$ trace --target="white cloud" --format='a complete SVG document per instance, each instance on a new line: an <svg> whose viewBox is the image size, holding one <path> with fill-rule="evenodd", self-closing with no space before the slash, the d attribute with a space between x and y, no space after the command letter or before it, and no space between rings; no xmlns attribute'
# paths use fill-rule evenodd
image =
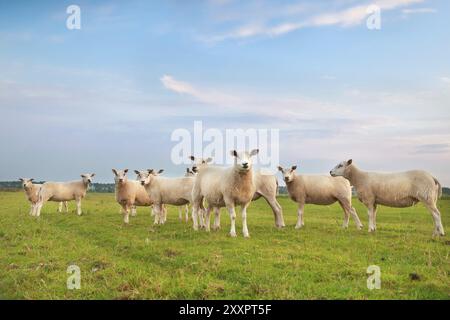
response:
<svg viewBox="0 0 450 320"><path fill-rule="evenodd" d="M450 84L450 77L448 77L444 76L440 78L441 81L447 84Z"/></svg>
<svg viewBox="0 0 450 320"><path fill-rule="evenodd" d="M412 14L430 13L436 13L437 11L436 9L432 8L414 8L412 9L404 9L403 8L402 13L407 15Z"/></svg>
<svg viewBox="0 0 450 320"><path fill-rule="evenodd" d="M208 42L216 42L231 39L244 39L259 36L275 37L289 33L303 28L312 27L332 26L349 27L358 25L365 21L368 16L367 8L372 5L378 6L382 12L396 9L423 2L426 0L379 0L377 1L365 1L360 5L356 5L343 9L331 11L322 8L323 13L308 13L305 6L296 5L302 10L292 10L290 15L286 14L289 10L289 6L276 10L269 14L260 14L260 16L256 21L252 21L247 17L241 20L242 25L227 33L199 38ZM278 20L287 18L292 21L287 21L279 22ZM292 16L297 16L296 20L292 20ZM412 14L414 9L410 9ZM271 11L271 8L266 9Z"/></svg>
<svg viewBox="0 0 450 320"><path fill-rule="evenodd" d="M186 82L180 81L176 79L169 75L163 75L160 79L163 84L165 88L180 94L185 94L193 97L200 102L205 103L216 104L220 104L224 106L231 105L235 105L240 103L240 101L237 97L214 90L210 89L198 89Z"/></svg>

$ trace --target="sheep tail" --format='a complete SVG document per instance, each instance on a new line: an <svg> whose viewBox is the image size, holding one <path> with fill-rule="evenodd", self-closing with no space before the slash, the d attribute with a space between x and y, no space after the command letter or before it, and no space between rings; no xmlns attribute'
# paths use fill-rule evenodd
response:
<svg viewBox="0 0 450 320"><path fill-rule="evenodd" d="M438 180L437 179L433 177L434 180L436 185L438 188L438 197L437 197L438 199L441 198L442 194L442 187Z"/></svg>

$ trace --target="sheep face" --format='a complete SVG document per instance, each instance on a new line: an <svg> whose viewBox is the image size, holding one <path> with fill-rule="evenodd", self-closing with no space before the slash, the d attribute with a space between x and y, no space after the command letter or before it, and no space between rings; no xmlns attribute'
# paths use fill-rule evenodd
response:
<svg viewBox="0 0 450 320"><path fill-rule="evenodd" d="M153 174L153 169L148 169L150 170L140 170L142 171L135 170L135 172L137 175L137 180L142 184L140 185L145 185L149 183L150 181L149 175Z"/></svg>
<svg viewBox="0 0 450 320"><path fill-rule="evenodd" d="M278 166L278 170L282 173L283 177L283 180L287 183L289 183L293 181L295 177L295 173L294 173L297 167L298 166L292 166L291 168L287 169L285 169L280 166Z"/></svg>
<svg viewBox="0 0 450 320"><path fill-rule="evenodd" d="M152 179L157 176L161 174L164 170L162 169L156 172L154 169L147 169L149 170L145 170L141 171L135 170L135 172L137 175L137 180L140 181L141 185L145 185L150 184Z"/></svg>
<svg viewBox="0 0 450 320"><path fill-rule="evenodd" d="M197 158L193 156L190 156L190 158L194 163L192 167L192 171L193 173L197 173L200 168L207 165L208 163L212 162L213 159L211 157L205 158L207 159L201 158Z"/></svg>
<svg viewBox="0 0 450 320"><path fill-rule="evenodd" d="M95 173L90 173L92 174L81 174L82 181L87 185L90 185L92 182L92 180L95 175Z"/></svg>
<svg viewBox="0 0 450 320"><path fill-rule="evenodd" d="M186 168L186 171L185 176L187 177L191 177L196 175L196 174L197 169L195 169L196 171L194 171L193 167L192 169L190 168Z"/></svg>
<svg viewBox="0 0 450 320"><path fill-rule="evenodd" d="M340 162L338 165L337 165L330 171L330 175L334 177L340 176L344 176L345 177L350 165L352 164L352 159L349 160Z"/></svg>
<svg viewBox="0 0 450 320"><path fill-rule="evenodd" d="M245 151L241 152L237 152L236 150L232 150L230 153L234 158L234 166L238 168L239 171L247 171L251 170L252 166L252 157L258 154L259 150L260 149L255 149L250 152Z"/></svg>
<svg viewBox="0 0 450 320"><path fill-rule="evenodd" d="M114 172L115 178L115 182L121 183L125 183L127 181L127 177L126 175L128 171L128 169L120 170L112 169L113 174Z"/></svg>
<svg viewBox="0 0 450 320"><path fill-rule="evenodd" d="M22 185L24 189L28 189L32 186L32 182L34 179L21 178L19 179L22 183Z"/></svg>

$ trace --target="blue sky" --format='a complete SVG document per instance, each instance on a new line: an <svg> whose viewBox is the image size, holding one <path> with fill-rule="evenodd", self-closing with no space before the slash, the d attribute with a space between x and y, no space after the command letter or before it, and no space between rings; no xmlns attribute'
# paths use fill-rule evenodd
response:
<svg viewBox="0 0 450 320"><path fill-rule="evenodd" d="M207 1L45 1L1 2L0 8L0 111L2 116L1 137L0 180L12 180L22 176L45 180L76 179L81 172L97 172L98 181L112 181L111 168L165 168L169 175L183 174L185 168L170 163L171 132L178 128L192 129L194 120L202 120L205 127L225 128L280 128L280 161L282 165L298 164L300 173L326 173L339 161L350 157L361 167L369 170L392 171L420 168L430 171L446 185L450 185L450 7L449 1L415 0L390 0L368 1L344 0L314 1L211 0ZM76 3L81 9L81 30L66 29L66 7ZM374 2L381 8L381 30L368 30L366 8Z"/></svg>

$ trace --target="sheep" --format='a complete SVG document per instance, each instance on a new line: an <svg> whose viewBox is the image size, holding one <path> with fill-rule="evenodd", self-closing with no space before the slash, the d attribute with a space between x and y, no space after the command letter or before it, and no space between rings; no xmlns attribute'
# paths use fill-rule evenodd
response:
<svg viewBox="0 0 450 320"><path fill-rule="evenodd" d="M38 197L39 189L40 191L42 185L40 184L33 184L34 179L32 177L31 179L25 178L18 178L21 182L27 198L31 205L29 214L33 216L35 211L34 207L38 201ZM68 206L67 201L62 201L61 203L60 201L58 208L58 212L62 213L62 207L64 204L66 213L68 212Z"/></svg>
<svg viewBox="0 0 450 320"><path fill-rule="evenodd" d="M275 221L275 225L277 228L281 228L285 226L282 209L276 198L278 191L278 182L276 176L272 174L263 173L261 170L256 170L254 173L254 177L255 181L256 191L252 199L253 202L261 197L263 197L272 209L274 215ZM204 166L213 160L211 158L203 159L192 156L190 158L194 163L192 170L196 172L200 166ZM214 229L220 229L220 208L214 208L215 212ZM202 220L200 218L200 223Z"/></svg>
<svg viewBox="0 0 450 320"><path fill-rule="evenodd" d="M144 186L148 194L154 205L155 215L154 224L163 224L166 220L165 215L166 217L164 206L166 204L177 206L183 206L192 202L192 188L194 183L195 177L166 178L158 175L154 175L154 169L149 169L146 171L138 171L138 178L143 186Z"/></svg>
<svg viewBox="0 0 450 320"><path fill-rule="evenodd" d="M230 236L236 237L235 222L236 217L235 206L240 205L243 225L243 233L244 237L250 237L247 225L247 209L256 191L256 189L252 167L252 157L258 154L259 150L255 149L250 152L237 152L235 149L230 152L234 159L234 165L226 168L214 166L203 166L199 168L192 192L193 206L193 224L194 230L198 230L198 216L200 207L205 199L209 205L206 211L206 231L210 232L210 212L212 208L226 207L229 211L231 222Z"/></svg>
<svg viewBox="0 0 450 320"><path fill-rule="evenodd" d="M133 217L137 215L137 207L134 203L130 208L131 208L131 216L133 216ZM167 215L167 211L164 205L163 207L164 219L165 219ZM158 175L164 171L165 170L161 170L158 172L154 172L151 174L155 175ZM151 207L151 216L154 216L155 214L153 208L153 204ZM123 214L123 209L121 205L120 208L119 213L122 214ZM133 171L138 175L139 171L137 170ZM139 181L139 176L137 176L136 180ZM127 169L126 169L127 171L129 170ZM140 186L140 181L139 184Z"/></svg>
<svg viewBox="0 0 450 320"><path fill-rule="evenodd" d="M93 173L91 174L82 174L81 177L83 179L77 181L63 182L46 182L42 185L40 190L38 194L38 201L35 207L35 215L39 217L40 215L43 204L48 201L53 201L57 202L75 200L77 209L77 214L80 215L82 214L81 205L81 201L85 196L89 186L92 182L92 178L96 175Z"/></svg>
<svg viewBox="0 0 450 320"><path fill-rule="evenodd" d="M145 189L141 185L139 181L133 180L128 180L127 175L128 169L121 170L111 169L115 177L115 198L121 207L122 208L123 220L125 224L129 224L129 215L131 210L132 217L136 215L136 206L151 206L152 203Z"/></svg>
<svg viewBox="0 0 450 320"><path fill-rule="evenodd" d="M330 172L330 176L341 176L348 180L355 188L359 199L368 208L369 224L368 231L373 233L376 229L376 223L377 205L382 205L401 208L413 206L421 201L430 212L433 218L435 226L433 236L439 235L444 236L444 229L441 220L440 213L437 207L437 200L442 196L442 187L438 180L426 171L416 170L394 173L387 173L367 172L359 169L351 159L342 162L335 166Z"/></svg>
<svg viewBox="0 0 450 320"><path fill-rule="evenodd" d="M350 183L342 177L338 177L334 178L329 176L317 175L297 175L295 171L298 166L293 166L288 170L278 165L278 169L282 174L290 197L293 201L298 203L298 217L295 229L300 229L304 224L304 220L303 216L305 204L328 205L338 202L344 212L344 217L343 228L347 228L349 223L349 218L351 214L358 229L362 229L362 225L356 211L352 206L351 199L352 195Z"/></svg>
<svg viewBox="0 0 450 320"><path fill-rule="evenodd" d="M185 177L193 177L197 174L190 168L186 168ZM188 222L189 220L189 204L187 204L184 206L185 212L185 221ZM180 206L178 207L179 215L179 220L182 221L183 219L182 210L182 206Z"/></svg>

